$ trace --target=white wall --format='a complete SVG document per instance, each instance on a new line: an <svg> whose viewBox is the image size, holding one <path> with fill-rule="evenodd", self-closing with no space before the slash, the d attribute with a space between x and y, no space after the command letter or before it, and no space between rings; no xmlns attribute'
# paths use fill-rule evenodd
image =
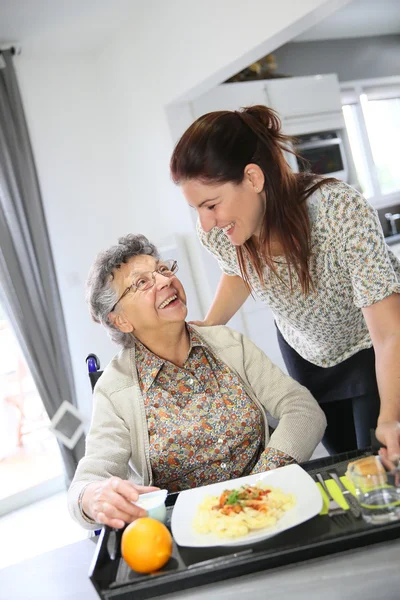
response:
<svg viewBox="0 0 400 600"><path fill-rule="evenodd" d="M102 51L92 55L20 55L16 63L41 184L67 327L79 404L89 415L91 396L83 359L90 350L98 353L104 365L114 351L101 328L90 322L84 302L84 283L90 263L97 252L115 241L118 236L129 231L142 232L159 245L173 233L184 235L192 248L191 261L203 272L198 281L200 298L204 306L208 304L210 293L201 260L196 252L195 236L191 219L179 192L170 181L168 167L173 144L166 115L166 104L192 97L219 83L251 62L285 42L347 2L347 0L282 0L278 3L271 0L250 0L244 5L240 0L205 0L188 4L187 0L147 0L145 14L127 22Z"/></svg>

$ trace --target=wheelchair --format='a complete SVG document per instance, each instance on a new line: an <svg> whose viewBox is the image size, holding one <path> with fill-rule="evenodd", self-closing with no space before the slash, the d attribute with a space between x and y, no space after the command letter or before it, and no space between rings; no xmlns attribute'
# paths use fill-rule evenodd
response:
<svg viewBox="0 0 400 600"><path fill-rule="evenodd" d="M91 385L93 391L96 384L103 372L100 368L100 361L98 357L94 354L89 354L86 358L86 363L89 377Z"/></svg>
<svg viewBox="0 0 400 600"><path fill-rule="evenodd" d="M89 354L86 358L86 363L89 377L93 393L93 391L96 384L103 372L100 368L100 361L98 357L94 354ZM97 537L101 533L101 529L97 529L99 530L94 530L94 536Z"/></svg>

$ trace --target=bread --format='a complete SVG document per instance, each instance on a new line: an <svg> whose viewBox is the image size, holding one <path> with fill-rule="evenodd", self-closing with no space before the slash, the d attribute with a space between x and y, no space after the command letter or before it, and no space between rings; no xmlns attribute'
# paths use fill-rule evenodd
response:
<svg viewBox="0 0 400 600"><path fill-rule="evenodd" d="M351 472L355 474L360 476L377 475L385 475L386 472L378 457L376 456L369 456L349 463L347 468L346 475L347 477L351 476ZM350 468L353 467L351 471Z"/></svg>

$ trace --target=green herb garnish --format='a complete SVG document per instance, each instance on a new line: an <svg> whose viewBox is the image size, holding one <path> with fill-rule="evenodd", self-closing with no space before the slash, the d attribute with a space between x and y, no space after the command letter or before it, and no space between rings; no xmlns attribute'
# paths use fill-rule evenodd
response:
<svg viewBox="0 0 400 600"><path fill-rule="evenodd" d="M239 502L239 491L237 490L233 490L229 495L226 501L227 504L229 505L233 505Z"/></svg>

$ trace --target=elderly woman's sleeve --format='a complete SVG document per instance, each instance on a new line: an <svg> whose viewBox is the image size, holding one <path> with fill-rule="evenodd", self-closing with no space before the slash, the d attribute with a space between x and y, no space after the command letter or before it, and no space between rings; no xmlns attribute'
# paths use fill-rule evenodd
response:
<svg viewBox="0 0 400 600"><path fill-rule="evenodd" d="M255 395L271 416L279 420L278 426L270 437L267 447L276 449L293 458L298 462L309 460L316 447L321 440L326 427L326 417L314 398L308 390L283 372L256 346L249 339L242 337L243 348L244 366L247 379Z"/></svg>
<svg viewBox="0 0 400 600"><path fill-rule="evenodd" d="M86 448L85 455L79 462L75 475L68 492L68 506L71 516L86 529L96 529L96 524L91 524L82 516L79 504L79 497L86 486L91 483L104 480L116 476L126 480L128 476L128 464L131 454L131 447L130 432L126 424L117 412L111 399L97 386L92 400L94 405L91 426L86 441Z"/></svg>

